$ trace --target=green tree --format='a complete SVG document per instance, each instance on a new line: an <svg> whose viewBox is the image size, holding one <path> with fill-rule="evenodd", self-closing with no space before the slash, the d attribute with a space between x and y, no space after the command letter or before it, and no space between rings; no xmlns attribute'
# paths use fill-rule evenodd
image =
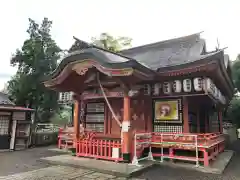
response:
<svg viewBox="0 0 240 180"><path fill-rule="evenodd" d="M123 49L131 47L131 45L132 39L127 37L118 37L116 38L107 33L101 33L99 37L93 37L92 39L92 43L97 46L102 48L107 49L114 52L118 52L122 50Z"/></svg>
<svg viewBox="0 0 240 180"><path fill-rule="evenodd" d="M232 62L232 76L234 83L234 84L237 89L236 94L232 100L231 101L227 109L226 118L235 124L239 127L240 127L240 120L239 122L240 116L240 98L238 94L238 93L240 90L240 55L238 55L236 60Z"/></svg>
<svg viewBox="0 0 240 180"><path fill-rule="evenodd" d="M8 82L8 90L10 97L17 105L26 106L33 108L37 111L40 120L43 121L49 120L53 113L58 107L57 101L58 97L57 93L46 88L44 86L42 82L43 77L52 72L57 66L57 60L59 59L61 50L56 43L52 38L50 33L52 25L52 21L49 21L48 18L44 18L41 24L36 23L33 19L29 19L29 26L27 30L29 37L25 40L21 49L17 49L14 55L11 60L11 65L18 68L16 75Z"/></svg>
<svg viewBox="0 0 240 180"><path fill-rule="evenodd" d="M233 61L232 70L232 75L235 86L240 93L240 54L239 54L236 59L237 60Z"/></svg>
<svg viewBox="0 0 240 180"><path fill-rule="evenodd" d="M240 120L239 122L240 116L240 98L238 97L234 97L231 101L229 106L227 110L227 119L231 121L231 122L235 124L239 127L240 127Z"/></svg>

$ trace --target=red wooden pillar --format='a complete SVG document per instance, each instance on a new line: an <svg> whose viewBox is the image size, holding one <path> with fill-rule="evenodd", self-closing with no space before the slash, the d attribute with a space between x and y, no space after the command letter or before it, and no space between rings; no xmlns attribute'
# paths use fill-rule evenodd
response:
<svg viewBox="0 0 240 180"><path fill-rule="evenodd" d="M220 110L218 111L218 115L219 125L220 133L223 133L223 126L222 115L222 111Z"/></svg>
<svg viewBox="0 0 240 180"><path fill-rule="evenodd" d="M127 162L130 162L130 137L131 139L130 134L130 116L130 98L128 94L129 93L125 93L124 95L123 112L122 130L122 148L123 160Z"/></svg>
<svg viewBox="0 0 240 180"><path fill-rule="evenodd" d="M74 136L75 140L78 140L79 136L79 125L80 127L79 120L79 101L77 100L75 100L74 105L74 111L73 115L74 123L74 132L75 138Z"/></svg>
<svg viewBox="0 0 240 180"><path fill-rule="evenodd" d="M188 101L186 97L183 97L183 132L185 133L189 133L189 112Z"/></svg>
<svg viewBox="0 0 240 180"><path fill-rule="evenodd" d="M205 167L209 166L209 158L208 153L206 149L204 149L203 153L204 161L204 165Z"/></svg>

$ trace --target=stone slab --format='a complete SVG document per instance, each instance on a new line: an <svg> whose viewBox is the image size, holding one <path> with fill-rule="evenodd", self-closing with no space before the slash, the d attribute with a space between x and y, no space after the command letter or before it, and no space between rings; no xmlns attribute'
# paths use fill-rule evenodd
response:
<svg viewBox="0 0 240 180"><path fill-rule="evenodd" d="M58 152L65 153L71 153L71 151L66 149L53 148L49 148L51 149L48 149L48 151Z"/></svg>
<svg viewBox="0 0 240 180"><path fill-rule="evenodd" d="M2 177L0 177L0 180L49 180L64 180L73 179L77 177L83 176L86 174L92 173L92 171L88 170L79 169L75 169L70 167L64 166L51 166L53 167L42 168L35 170L21 173L17 173L15 174Z"/></svg>
<svg viewBox="0 0 240 180"><path fill-rule="evenodd" d="M45 157L40 159L42 161L48 162L50 164L59 165L70 166L80 168L90 169L90 170L98 172L112 175L120 177L130 177L135 176L141 174L141 173L154 165L153 161L145 161L141 166L137 166L129 164L124 163L120 163L109 161L93 159L89 158L76 157L69 155L64 155L61 155L49 157Z"/></svg>
<svg viewBox="0 0 240 180"><path fill-rule="evenodd" d="M35 170L26 172L18 173L12 175L4 176L0 176L0 180L126 180L126 178L118 177L112 175L96 172L90 170L65 166L50 166L52 167L42 168ZM127 179L130 180L145 180L143 179L135 178L133 179Z"/></svg>
<svg viewBox="0 0 240 180"><path fill-rule="evenodd" d="M196 167L194 164L184 163L176 162L178 163L166 162L161 163L159 162L154 162L159 165L164 165L169 166L174 168L174 167L178 168L177 167L189 169L195 170L200 172L216 174L222 174L226 168L230 161L234 153L234 151L229 150L225 150L225 151L218 155L218 157L212 163L209 167L200 166Z"/></svg>

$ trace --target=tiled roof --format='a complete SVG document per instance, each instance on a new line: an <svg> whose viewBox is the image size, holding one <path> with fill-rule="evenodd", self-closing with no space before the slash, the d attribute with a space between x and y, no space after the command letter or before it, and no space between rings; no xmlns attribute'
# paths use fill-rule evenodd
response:
<svg viewBox="0 0 240 180"><path fill-rule="evenodd" d="M15 106L15 104L11 101L9 99L7 95L7 94L0 92L0 110L9 110L24 111L35 111L32 109L23 107Z"/></svg>
<svg viewBox="0 0 240 180"><path fill-rule="evenodd" d="M63 69L67 65L76 61L82 61L86 59L92 59L96 60L99 64L105 68L118 69L130 67L150 75L154 75L158 70L165 70L169 68L176 68L180 65L188 64L196 61L196 62L200 63L200 60L206 60L217 57L221 57L223 53L223 50L215 51L210 53L206 53L205 40L200 38L200 33L196 33L191 35L150 44L145 45L129 49L116 53L100 48L75 38L76 40L75 45L71 49L69 54L63 58L57 69L50 75L52 79L57 76ZM47 76L45 80L49 79L51 78Z"/></svg>
<svg viewBox="0 0 240 180"><path fill-rule="evenodd" d="M0 105L0 110L9 110L24 111L34 111L34 109L22 107L16 106L8 106Z"/></svg>
<svg viewBox="0 0 240 180"><path fill-rule="evenodd" d="M205 47L205 42L204 40L200 38L200 34L198 33L196 34L195 34L178 38L159 42L146 45L124 50L120 53L122 54L129 57L134 59L141 63L145 64L153 70L156 70L160 68L178 65L195 61L200 59L203 54Z"/></svg>
<svg viewBox="0 0 240 180"><path fill-rule="evenodd" d="M13 105L15 104L11 101L9 99L7 95L1 92L0 93L0 105L4 104Z"/></svg>

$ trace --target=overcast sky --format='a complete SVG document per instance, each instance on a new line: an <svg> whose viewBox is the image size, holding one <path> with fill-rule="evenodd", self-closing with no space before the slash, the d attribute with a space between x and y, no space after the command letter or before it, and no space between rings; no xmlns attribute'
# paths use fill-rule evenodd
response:
<svg viewBox="0 0 240 180"><path fill-rule="evenodd" d="M127 36L133 38L133 46L159 41L203 31L202 37L207 40L207 46L209 50L215 49L217 45L217 39L219 40L221 48L228 47L226 51L230 56L231 59L235 59L240 50L239 42L240 42L240 0L142 0L49 0L9 0L0 2L0 18L1 22L0 35L1 62L0 65L0 90L4 84L17 70L9 65L11 55L15 52L16 48L20 48L23 42L27 36L26 32L29 17L39 22L46 16L53 21L52 35L62 49L66 49L70 47L73 42L72 36L75 36L88 42L92 36L96 36L103 32L107 32L115 36Z"/></svg>

